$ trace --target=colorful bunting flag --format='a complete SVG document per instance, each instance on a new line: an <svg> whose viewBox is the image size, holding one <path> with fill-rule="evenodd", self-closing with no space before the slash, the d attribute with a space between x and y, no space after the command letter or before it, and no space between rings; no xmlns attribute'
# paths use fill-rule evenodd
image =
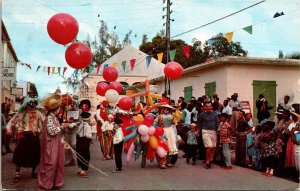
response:
<svg viewBox="0 0 300 191"><path fill-rule="evenodd" d="M252 34L252 25L248 26L242 29L244 30L250 34Z"/></svg>
<svg viewBox="0 0 300 191"><path fill-rule="evenodd" d="M151 62L151 59L152 57L148 55L147 57L146 55L146 59L145 57L147 68L148 68Z"/></svg>
<svg viewBox="0 0 300 191"><path fill-rule="evenodd" d="M211 46L218 41L217 40L216 38L212 38L207 41L210 46Z"/></svg>
<svg viewBox="0 0 300 191"><path fill-rule="evenodd" d="M58 67L58 73L60 76L60 73L61 67Z"/></svg>
<svg viewBox="0 0 300 191"><path fill-rule="evenodd" d="M38 66L36 72L42 67L40 66Z"/></svg>
<svg viewBox="0 0 300 191"><path fill-rule="evenodd" d="M122 65L124 71L125 73L126 65L126 61L122 61L121 65Z"/></svg>
<svg viewBox="0 0 300 191"><path fill-rule="evenodd" d="M225 34L225 37L227 40L229 44L232 40L233 34L233 32L230 32Z"/></svg>
<svg viewBox="0 0 300 191"><path fill-rule="evenodd" d="M104 64L103 70L104 69L109 66L108 65L108 64Z"/></svg>
<svg viewBox="0 0 300 191"><path fill-rule="evenodd" d="M169 51L170 59L172 61L174 61L175 56L176 52L176 49L172 50Z"/></svg>
<svg viewBox="0 0 300 191"><path fill-rule="evenodd" d="M98 75L101 65L100 63L97 67L97 70L96 75Z"/></svg>
<svg viewBox="0 0 300 191"><path fill-rule="evenodd" d="M190 53L190 47L191 46L187 45L182 48L182 49L187 59L188 57L189 59Z"/></svg>
<svg viewBox="0 0 300 191"><path fill-rule="evenodd" d="M48 67L48 77L50 74L50 67Z"/></svg>
<svg viewBox="0 0 300 191"><path fill-rule="evenodd" d="M67 69L67 67L64 67L63 72L63 77Z"/></svg>
<svg viewBox="0 0 300 191"><path fill-rule="evenodd" d="M115 68L117 67L117 63L113 63L111 66Z"/></svg>
<svg viewBox="0 0 300 191"><path fill-rule="evenodd" d="M130 60L131 70L135 69L134 68L136 59L132 59Z"/></svg>
<svg viewBox="0 0 300 191"><path fill-rule="evenodd" d="M164 53L158 53L157 56L159 64L160 63L162 62L163 54Z"/></svg>
<svg viewBox="0 0 300 191"><path fill-rule="evenodd" d="M54 75L55 71L55 67L52 67L52 75Z"/></svg>

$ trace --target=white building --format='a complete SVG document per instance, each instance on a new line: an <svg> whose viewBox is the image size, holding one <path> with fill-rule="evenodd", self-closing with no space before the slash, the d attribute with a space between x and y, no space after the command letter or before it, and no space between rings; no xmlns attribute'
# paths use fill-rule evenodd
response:
<svg viewBox="0 0 300 191"><path fill-rule="evenodd" d="M249 57L236 57L228 56L197 65L184 69L183 75L180 79L171 81L171 99L177 100L180 96L184 96L186 101L189 101L192 95L197 98L203 95L212 95L213 93L217 93L221 102L234 93L238 93L238 99L242 101L249 101L252 113L256 116L255 102L259 94L261 93L265 95L270 105L277 106L280 100L281 102L286 94L291 97L291 103L300 103L300 60L288 59L251 58ZM164 90L164 76L151 80L150 82L160 86L161 94ZM129 89L143 88L144 84L133 86Z"/></svg>

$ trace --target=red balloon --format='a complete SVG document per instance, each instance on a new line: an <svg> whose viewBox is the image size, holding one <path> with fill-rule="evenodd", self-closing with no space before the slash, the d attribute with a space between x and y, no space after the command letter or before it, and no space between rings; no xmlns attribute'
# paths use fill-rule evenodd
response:
<svg viewBox="0 0 300 191"><path fill-rule="evenodd" d="M75 69L81 69L86 67L91 63L92 59L92 54L90 48L86 45L82 43L78 42L73 44L68 47L65 53L65 58L68 65Z"/></svg>
<svg viewBox="0 0 300 191"><path fill-rule="evenodd" d="M113 89L116 90L120 95L123 89L122 85L120 85L122 84L116 81L113 82L112 81L109 85L109 89Z"/></svg>
<svg viewBox="0 0 300 191"><path fill-rule="evenodd" d="M154 118L152 116L148 115L144 118L144 124L149 127L153 125L154 121Z"/></svg>
<svg viewBox="0 0 300 191"><path fill-rule="evenodd" d="M164 72L165 76L172 80L174 80L180 78L182 74L183 70L182 66L179 63L175 62L170 62L166 64L164 68Z"/></svg>
<svg viewBox="0 0 300 191"><path fill-rule="evenodd" d="M164 129L160 127L156 127L154 135L160 137L158 136L162 136L164 133Z"/></svg>
<svg viewBox="0 0 300 191"><path fill-rule="evenodd" d="M71 42L75 39L77 35L79 30L79 26L75 18L72 16L68 14L62 13L60 13L55 15L50 18L47 25L47 29L48 33L52 40L59 44L65 45Z"/></svg>
<svg viewBox="0 0 300 191"><path fill-rule="evenodd" d="M106 91L110 88L109 87L108 84L104 82L99 82L101 83L98 83L96 87L96 91L97 95L104 96L105 96Z"/></svg>
<svg viewBox="0 0 300 191"><path fill-rule="evenodd" d="M116 81L118 77L118 73L116 69L113 67L106 67L103 71L103 77L106 81L111 82Z"/></svg>
<svg viewBox="0 0 300 191"><path fill-rule="evenodd" d="M127 96L122 98L121 98L118 103L119 108L124 109L122 110L127 110L131 109L133 103L131 98Z"/></svg>

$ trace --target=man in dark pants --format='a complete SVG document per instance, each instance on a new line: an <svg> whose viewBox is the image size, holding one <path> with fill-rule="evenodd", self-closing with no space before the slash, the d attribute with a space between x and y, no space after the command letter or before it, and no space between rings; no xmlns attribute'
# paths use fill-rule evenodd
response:
<svg viewBox="0 0 300 191"><path fill-rule="evenodd" d="M122 172L122 160L123 142L124 137L123 134L122 129L121 127L123 122L121 119L117 118L115 118L114 123L114 135L113 139L114 149L115 159L116 169L112 171L114 172L112 173L118 173Z"/></svg>

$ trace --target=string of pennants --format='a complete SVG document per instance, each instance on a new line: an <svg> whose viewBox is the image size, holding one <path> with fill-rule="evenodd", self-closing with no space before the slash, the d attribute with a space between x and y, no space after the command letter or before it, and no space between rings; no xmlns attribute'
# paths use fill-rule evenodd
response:
<svg viewBox="0 0 300 191"><path fill-rule="evenodd" d="M51 75L57 74L61 75L61 71L62 72L62 76L64 76L66 71L67 71L67 67L57 67L41 66L37 66L36 72L38 72L42 67L43 72L47 72L49 77L50 73L53 74ZM32 69L32 68L31 64L24 63L20 63L23 67L24 65L27 66L31 71Z"/></svg>
<svg viewBox="0 0 300 191"><path fill-rule="evenodd" d="M245 27L231 32L225 33L224 36L228 42L229 44L230 42L231 44L234 33L234 32L242 29L246 32L250 34L254 33L253 32L253 26L261 23L267 21L265 20L262 21ZM189 45L185 45L187 46L182 47L182 49L187 59L189 58L190 54L190 47ZM176 49L169 51L170 59L173 62L176 54ZM147 68L148 68L151 62L151 58L154 56L148 55L145 59ZM157 59L160 64L161 64L164 53L158 53L157 55ZM131 59L130 62L130 66L131 70L133 70L135 65L136 59ZM214 37L212 38L211 38L207 41L209 45L211 45L216 42L217 39ZM272 19L284 15L284 13L282 12L280 13L276 12ZM127 63L126 61L122 61L121 64L124 71L125 72L126 67ZM98 65L96 75L98 75L101 65ZM110 67L115 67L119 64L116 63L114 63L110 65L112 66ZM109 66L108 64L104 64L103 69Z"/></svg>
<svg viewBox="0 0 300 191"><path fill-rule="evenodd" d="M234 30L236 31L229 32L225 34L224 33L224 38L226 38L228 42L228 43L232 42L232 40L234 32L242 29L248 33L251 34L253 33L253 25L256 25L264 22L267 20L263 20L263 21L250 25L240 29ZM272 19L275 18L285 15L282 11L281 13L276 12ZM212 38L208 40L208 44L211 45L215 42L216 42L216 39L214 38Z"/></svg>
<svg viewBox="0 0 300 191"><path fill-rule="evenodd" d="M183 47L182 48L183 52L187 59L189 58L190 54L190 47L191 46L187 45ZM146 64L147 68L150 66L151 60L153 57L153 55L149 55L145 57ZM176 49L169 51L170 60L173 61L174 61L176 53ZM133 70L135 66L136 62L136 59L131 59L129 62L131 70ZM157 55L157 59L159 64L163 62L162 61L164 53L158 53ZM127 61L123 61L122 60L121 65L124 71L125 72L127 64ZM96 74L97 76L100 70L101 65L98 65ZM118 63L114 63L110 65L112 66L110 67L117 67ZM104 64L103 69L104 69L109 66L108 64Z"/></svg>

